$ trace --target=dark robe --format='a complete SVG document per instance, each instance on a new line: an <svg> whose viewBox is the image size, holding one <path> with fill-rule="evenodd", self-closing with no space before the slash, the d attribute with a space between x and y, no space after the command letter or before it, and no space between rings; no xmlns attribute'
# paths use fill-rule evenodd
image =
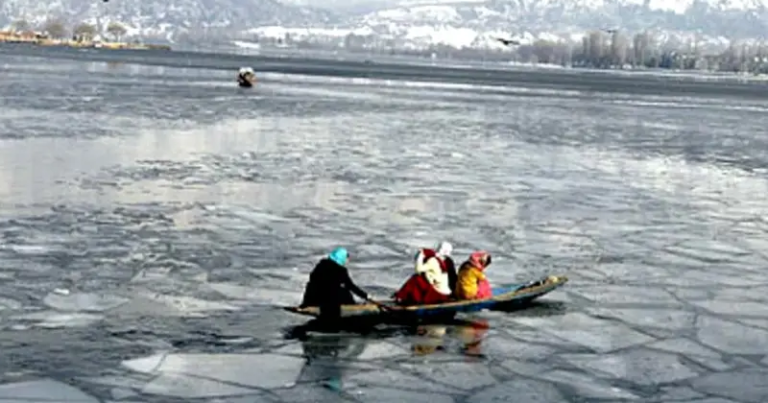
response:
<svg viewBox="0 0 768 403"><path fill-rule="evenodd" d="M442 303L450 300L450 296L441 294L431 285L423 274L413 274L393 296L399 305L425 305Z"/></svg>
<svg viewBox="0 0 768 403"><path fill-rule="evenodd" d="M350 278L347 268L338 264L329 258L323 258L315 267L311 273L309 281L306 286L301 307L317 306L320 310L320 319L338 319L341 315L341 305L355 304L353 294L363 299L368 299L367 293L358 287Z"/></svg>
<svg viewBox="0 0 768 403"><path fill-rule="evenodd" d="M443 260L445 267L445 271L447 272L449 284L452 294L455 293L456 286L458 279L457 271L456 268L455 263L451 257L447 256Z"/></svg>
<svg viewBox="0 0 768 403"><path fill-rule="evenodd" d="M238 78L237 79L239 86L245 88L249 88L253 86L253 83L252 78L249 73L245 73L243 74L238 74Z"/></svg>

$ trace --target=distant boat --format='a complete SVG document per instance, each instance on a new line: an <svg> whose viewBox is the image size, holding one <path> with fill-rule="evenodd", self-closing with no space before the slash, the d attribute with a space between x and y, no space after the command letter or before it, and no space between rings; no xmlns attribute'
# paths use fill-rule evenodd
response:
<svg viewBox="0 0 768 403"><path fill-rule="evenodd" d="M237 81L239 86L243 88L249 88L253 87L256 81L255 73L252 68L248 67L243 67L238 71Z"/></svg>

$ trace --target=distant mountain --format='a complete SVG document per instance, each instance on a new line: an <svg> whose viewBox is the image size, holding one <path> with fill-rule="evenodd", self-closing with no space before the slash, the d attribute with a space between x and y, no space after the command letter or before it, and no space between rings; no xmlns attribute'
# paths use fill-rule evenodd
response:
<svg viewBox="0 0 768 403"><path fill-rule="evenodd" d="M304 41L318 44L370 48L382 47L423 51L437 47L486 49L506 49L496 38L510 38L524 44L540 39L578 41L590 31L621 31L624 36L649 30L651 42L661 45L668 44L680 48L694 43L705 51L720 49L734 39L760 39L768 35L768 0L325 0L316 4L335 14L333 29L316 24L311 29L285 26L253 29L249 32L260 39ZM287 5L302 7L312 4L311 0L281 0Z"/></svg>
<svg viewBox="0 0 768 403"><path fill-rule="evenodd" d="M49 18L63 18L70 26L83 22L106 25L109 21L119 21L128 27L129 34L145 36L172 36L191 31L196 32L211 29L221 32L232 32L260 25L281 25L298 26L310 24L324 24L333 22L333 13L308 7L300 7L271 0L110 0L106 2L99 0L0 0L0 25L7 26L15 21L22 19L27 21L32 25L40 25Z"/></svg>
<svg viewBox="0 0 768 403"><path fill-rule="evenodd" d="M768 0L463 0L434 0L428 1L404 0L363 15L347 16L366 26L449 26L476 29L539 32L561 32L594 29L618 28L624 31L658 30L698 32L710 36L743 37L755 38L768 35ZM371 4L379 4L374 0Z"/></svg>
<svg viewBox="0 0 768 403"><path fill-rule="evenodd" d="M375 46L391 46L393 42L406 47L423 48L438 44L455 47L498 47L497 36L512 37L528 41L538 38L568 37L574 41L588 30L615 29L630 32L649 30L669 36L683 37L687 41L694 37L716 43L719 37L732 39L745 38L762 38L768 34L768 0L322 0L108 0L0 0L0 25L7 26L20 18L39 26L49 17L62 17L71 25L87 21L104 27L111 21L121 21L128 29L129 36L163 38L173 42L185 37L232 39L247 31L259 38L272 38L281 43L289 36L295 41L306 38L325 45L344 42L347 36L381 38L367 41Z"/></svg>

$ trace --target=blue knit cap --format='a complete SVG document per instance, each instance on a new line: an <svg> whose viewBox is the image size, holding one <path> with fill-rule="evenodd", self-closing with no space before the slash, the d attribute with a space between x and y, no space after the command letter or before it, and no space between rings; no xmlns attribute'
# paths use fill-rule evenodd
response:
<svg viewBox="0 0 768 403"><path fill-rule="evenodd" d="M348 251L342 247L338 247L332 251L329 255L329 259L342 266L346 265L348 258Z"/></svg>

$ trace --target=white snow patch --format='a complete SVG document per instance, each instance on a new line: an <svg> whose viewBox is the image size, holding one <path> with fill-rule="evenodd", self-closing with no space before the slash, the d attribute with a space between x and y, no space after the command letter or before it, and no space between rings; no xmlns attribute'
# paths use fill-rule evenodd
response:
<svg viewBox="0 0 768 403"><path fill-rule="evenodd" d="M159 395L191 398L238 395L258 392L250 388L269 389L289 387L295 384L304 365L304 359L272 354L162 354L124 361L121 365L134 371L158 376L145 386L141 392Z"/></svg>
<svg viewBox="0 0 768 403"><path fill-rule="evenodd" d="M44 328L62 328L87 326L103 319L102 315L83 313L61 313L53 311L45 311L15 316L11 318L13 320L37 322L32 326Z"/></svg>
<svg viewBox="0 0 768 403"><path fill-rule="evenodd" d="M46 402L67 403L98 403L98 400L71 386L51 379L43 379L16 383L12 383L0 385L0 402L14 403L15 402L38 402L42 403Z"/></svg>
<svg viewBox="0 0 768 403"><path fill-rule="evenodd" d="M103 312L117 307L129 301L128 299L112 295L102 294L95 294L81 293L64 295L55 291L50 293L43 299L43 303L51 308L64 311Z"/></svg>

